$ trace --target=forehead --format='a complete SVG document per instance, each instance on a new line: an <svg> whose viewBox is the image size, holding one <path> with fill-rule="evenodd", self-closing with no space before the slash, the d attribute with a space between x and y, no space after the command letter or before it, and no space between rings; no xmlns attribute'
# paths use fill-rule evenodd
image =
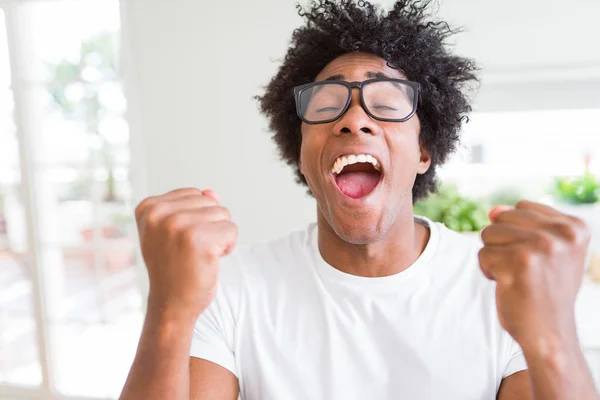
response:
<svg viewBox="0 0 600 400"><path fill-rule="evenodd" d="M381 73L391 78L406 79L406 77L401 70L389 67L384 59L373 54L357 52L358 53L347 53L335 59L325 66L315 79L315 81L325 80L333 76L344 76L345 80L352 81L360 81L365 80L368 72L375 73Z"/></svg>

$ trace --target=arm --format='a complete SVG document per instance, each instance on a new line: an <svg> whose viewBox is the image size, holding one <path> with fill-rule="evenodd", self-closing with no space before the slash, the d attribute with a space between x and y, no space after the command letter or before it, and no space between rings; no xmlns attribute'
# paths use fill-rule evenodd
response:
<svg viewBox="0 0 600 400"><path fill-rule="evenodd" d="M529 348L522 349L528 364L532 385L532 391L535 399L567 399L596 400L600 399L594 387L593 380L580 347L575 336L569 340L554 341L546 343L543 347Z"/></svg>
<svg viewBox="0 0 600 400"><path fill-rule="evenodd" d="M178 319L153 313L149 308L145 321L135 358L120 399L124 400L145 399L153 397L158 399L162 398L189 399L189 387L188 350L190 346L193 329L193 322Z"/></svg>
<svg viewBox="0 0 600 400"><path fill-rule="evenodd" d="M503 379L498 392L497 400L533 400L531 389L530 377L528 371L521 371Z"/></svg>
<svg viewBox="0 0 600 400"><path fill-rule="evenodd" d="M194 357L189 357L190 379L190 400L199 400L203 399L218 400L237 400L239 392L239 382L233 373L219 365L206 360Z"/></svg>
<svg viewBox="0 0 600 400"><path fill-rule="evenodd" d="M491 225L481 233L484 245L479 254L480 266L485 276L496 281L496 304L501 325L520 346L527 362L532 396L537 400L560 400L564 399L599 400L593 381L578 343L574 313L574 303L581 284L590 236L589 228L582 221L559 212L545 205L524 201L513 207L496 207L490 214ZM516 378L503 388L503 400L522 398L509 393L513 390L522 390L525 384L510 383L525 378Z"/></svg>
<svg viewBox="0 0 600 400"><path fill-rule="evenodd" d="M235 399L237 395L237 383L233 374L206 362L189 360L195 322L201 314L205 312L215 296L221 256L232 250L237 236L237 228L230 220L230 214L225 208L218 206L218 196L212 191L200 191L196 189L180 189L161 196L146 199L135 209L142 251L148 272L150 284L147 314L135 358L121 396L120 400L163 399L188 400L192 394L194 399Z"/></svg>
<svg viewBox="0 0 600 400"><path fill-rule="evenodd" d="M161 315L148 311L135 359L121 396L119 400L156 399L189 399L198 400L203 399L236 400L238 395L238 382L236 377L228 370L216 364L197 358L189 357L189 352L194 323L192 318L187 320L180 317Z"/></svg>
<svg viewBox="0 0 600 400"><path fill-rule="evenodd" d="M560 399L569 399L574 398L584 400L598 400L592 381L593 382L582 353L575 341L570 349L557 345L549 346L546 351L539 349L523 349L528 365L528 371L524 371L511 375L502 381L497 399L502 400Z"/></svg>

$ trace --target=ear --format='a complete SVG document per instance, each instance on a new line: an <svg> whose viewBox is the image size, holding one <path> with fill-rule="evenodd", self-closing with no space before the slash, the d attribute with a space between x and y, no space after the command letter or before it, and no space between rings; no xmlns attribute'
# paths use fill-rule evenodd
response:
<svg viewBox="0 0 600 400"><path fill-rule="evenodd" d="M419 174L423 174L427 172L431 164L431 157L429 153L426 149L421 146L420 149L420 157L419 164L417 169L417 173Z"/></svg>

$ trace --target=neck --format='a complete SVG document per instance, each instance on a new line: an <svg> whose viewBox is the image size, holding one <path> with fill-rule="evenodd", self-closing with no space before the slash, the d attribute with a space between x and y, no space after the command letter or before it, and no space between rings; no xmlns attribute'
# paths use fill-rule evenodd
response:
<svg viewBox="0 0 600 400"><path fill-rule="evenodd" d="M319 211L318 216L318 244L321 255L326 262L340 271L354 275L368 277L379 277L392 275L401 272L411 266L417 259L423 251L429 239L429 230L421 224L415 223L411 206L409 214L399 216L390 230L381 240L367 244L355 244L347 242L340 238Z"/></svg>

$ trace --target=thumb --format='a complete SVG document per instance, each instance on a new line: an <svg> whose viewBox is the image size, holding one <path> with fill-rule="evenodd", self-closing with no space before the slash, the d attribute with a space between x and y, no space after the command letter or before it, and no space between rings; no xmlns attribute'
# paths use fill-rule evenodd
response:
<svg viewBox="0 0 600 400"><path fill-rule="evenodd" d="M497 205L490 210L489 214L489 218L492 223L496 223L497 219L501 213L515 209L514 208L514 207L506 205Z"/></svg>
<svg viewBox="0 0 600 400"><path fill-rule="evenodd" d="M220 204L221 200L219 194L218 196L217 192L211 189L207 189L202 191L202 195L209 197L213 199L218 203Z"/></svg>

